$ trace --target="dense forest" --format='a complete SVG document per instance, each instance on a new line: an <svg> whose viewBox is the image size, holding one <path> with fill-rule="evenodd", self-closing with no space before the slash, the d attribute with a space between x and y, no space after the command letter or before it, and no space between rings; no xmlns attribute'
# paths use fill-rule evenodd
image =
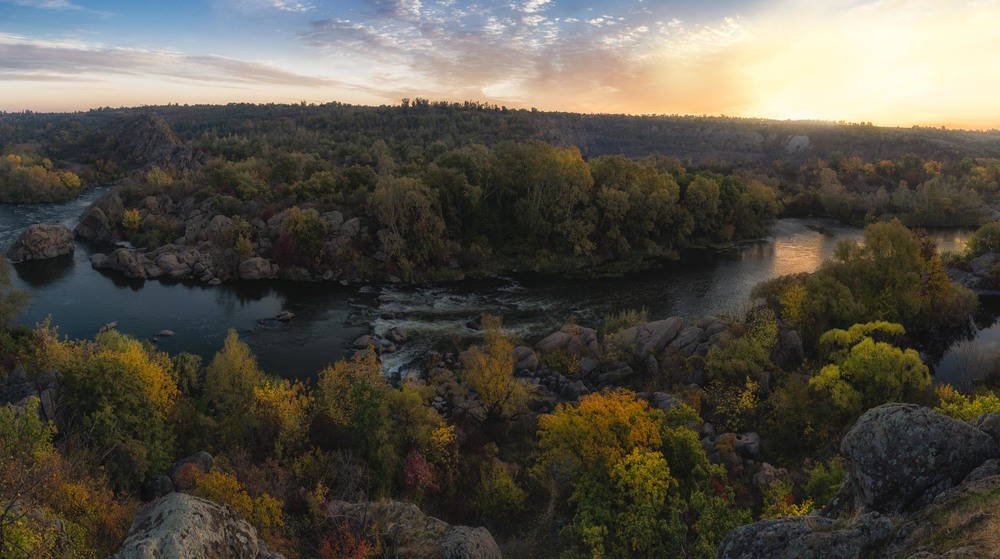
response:
<svg viewBox="0 0 1000 559"><path fill-rule="evenodd" d="M326 367L312 383L267 376L235 330L207 363L189 353L170 355L111 328L90 339L66 340L54 324L18 325L28 294L11 288L9 264L0 261L0 414L0 557L107 557L120 549L140 504L174 489L232 507L273 551L289 558L437 557L444 553L425 520L417 528L399 519L416 511L455 525L484 526L507 557L712 557L729 530L759 519L807 515L839 500L847 470L838 444L862 413L887 402L913 402L965 421L1000 410L1000 376L987 376L970 393L935 384L921 354L934 339L968 328L977 305L976 293L950 280L946 269L1000 249L1000 228L993 222L1000 170L1000 136L994 133L714 118L554 114L416 99L394 107L277 105L175 106L56 115L0 114L0 201L19 203L65 200L88 186L115 184L85 215L77 234L98 241L128 240L134 248L114 249L121 271L154 277L187 250L213 255L212 279L237 280L253 260L271 274L294 279L362 281L449 279L508 270L620 275L636 268L665 265L691 247L715 247L764 236L778 215L825 215L866 226L862 243L844 243L816 273L783 277L759 286L739 315L711 317L651 317L642 309L623 309L595 324L569 323L543 340L517 340L494 315L473 316L481 337L450 341L450 352L426 354L419 373L392 383L382 374L376 345ZM944 259L917 226L981 225L966 254Z"/></svg>

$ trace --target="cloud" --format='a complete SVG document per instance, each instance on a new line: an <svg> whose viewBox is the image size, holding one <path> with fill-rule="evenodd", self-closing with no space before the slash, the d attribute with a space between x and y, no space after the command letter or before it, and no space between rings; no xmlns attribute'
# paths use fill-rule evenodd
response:
<svg viewBox="0 0 1000 559"><path fill-rule="evenodd" d="M60 10L79 10L83 8L66 0L6 0L6 3L11 3L17 5L43 9Z"/></svg>
<svg viewBox="0 0 1000 559"><path fill-rule="evenodd" d="M363 20L330 19L313 22L300 39L330 56L342 57L351 53L364 59L370 66L388 69L372 87L383 90L387 101L416 96L457 100L474 99L566 110L647 112L667 104L655 102L654 88L691 89L691 84L676 85L663 82L650 66L663 59L680 61L710 55L746 39L747 30L741 19L733 17L689 27L674 18L655 23L639 2L623 3L619 12L600 13L584 20L555 13L557 4L546 0L482 3L472 10L446 2L408 2L404 0L376 0L374 17ZM701 82L692 71L666 73Z"/></svg>
<svg viewBox="0 0 1000 559"><path fill-rule="evenodd" d="M339 85L336 81L299 74L265 64L209 55L192 56L170 51L162 51L106 47L102 45L68 41L50 41L33 39L17 35L0 33L0 80L57 81L61 79L74 80L124 75L187 80L206 83L264 84L313 88Z"/></svg>

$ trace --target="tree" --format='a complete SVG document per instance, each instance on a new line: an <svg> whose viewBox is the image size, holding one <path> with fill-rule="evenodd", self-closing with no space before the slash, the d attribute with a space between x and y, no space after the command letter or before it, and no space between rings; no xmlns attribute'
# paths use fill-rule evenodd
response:
<svg viewBox="0 0 1000 559"><path fill-rule="evenodd" d="M27 305L30 299L30 294L26 291L12 288L10 275L11 271L11 267L5 258L0 258L0 330L11 326L18 315Z"/></svg>
<svg viewBox="0 0 1000 559"><path fill-rule="evenodd" d="M445 227L435 193L419 180L411 178L382 177L368 200L369 207L380 224L378 236L382 250L402 264L404 260L415 266L426 265L432 258L439 259L444 256L441 252L444 247L442 243Z"/></svg>
<svg viewBox="0 0 1000 559"><path fill-rule="evenodd" d="M726 476L721 466L710 464L696 433L686 425L698 415L685 405L666 413L652 407L629 391L619 390L591 394L581 398L577 405L560 404L554 413L539 418L539 447L542 451L535 469L549 471L572 486L570 501L574 508L572 531L594 557L654 556L659 557L709 557L720 539L733 527L749 519L746 513L731 505L732 493L726 486Z"/></svg>
<svg viewBox="0 0 1000 559"><path fill-rule="evenodd" d="M969 257L976 257L989 252L1000 252L1000 222L990 222L976 230L976 232L969 238L967 246L967 252Z"/></svg>
<svg viewBox="0 0 1000 559"><path fill-rule="evenodd" d="M817 375L810 380L810 387L828 397L840 409L855 416L870 408L889 402L905 401L930 385L929 369L923 364L918 353L912 349L901 349L892 344L874 339L876 335L902 336L905 332L899 324L879 322L855 325L847 330L833 329L822 336L821 343L833 349L829 356L833 363L823 367Z"/></svg>
<svg viewBox="0 0 1000 559"><path fill-rule="evenodd" d="M394 478L401 457L394 441L389 394L391 388L382 374L377 356L371 348L367 351L357 353L352 359L338 361L320 372L317 384L316 411L324 431L323 442L327 445L348 447L364 460L371 473L371 482L377 494L387 492Z"/></svg>
<svg viewBox="0 0 1000 559"><path fill-rule="evenodd" d="M113 484L119 488L132 487L144 480L148 472L163 471L173 457L174 436L166 423L174 409L179 393L169 356L144 345L135 339L112 330L98 335L94 342L61 343L66 350L57 363L62 374L60 381L68 416L76 420L75 434L80 435L95 454L96 462L106 469Z"/></svg>
<svg viewBox="0 0 1000 559"><path fill-rule="evenodd" d="M486 340L486 350L474 345L463 354L463 365L465 369L463 380L477 393L482 409L478 419L484 423L491 424L510 419L526 410L529 392L527 381L514 378L513 345L507 335L502 332L501 318L487 314L482 316L482 323Z"/></svg>
<svg viewBox="0 0 1000 559"><path fill-rule="evenodd" d="M240 340L235 330L230 329L224 341L223 348L215 354L205 372L204 391L203 395L207 404L219 422L218 436L223 447L242 443L250 439L252 432L252 426L247 420L251 415L255 400L255 389L264 384L264 374L259 368L255 357L248 346Z"/></svg>
<svg viewBox="0 0 1000 559"><path fill-rule="evenodd" d="M690 212L694 226L693 235L712 240L714 239L718 230L718 218L720 199L720 186L715 180L702 176L697 176L688 186L684 196L683 205Z"/></svg>

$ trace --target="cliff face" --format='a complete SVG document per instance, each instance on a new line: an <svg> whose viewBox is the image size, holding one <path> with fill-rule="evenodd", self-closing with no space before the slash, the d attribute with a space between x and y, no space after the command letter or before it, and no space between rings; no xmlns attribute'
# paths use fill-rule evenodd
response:
<svg viewBox="0 0 1000 559"><path fill-rule="evenodd" d="M867 411L844 438L840 447L849 473L837 500L821 514L804 517L771 519L740 527L729 534L716 550L718 559L742 559L812 557L835 558L933 559L940 557L996 557L1000 544L1000 520L989 512L1000 506L1000 414L987 414L970 423L954 420L929 409L907 404L889 404Z"/></svg>
<svg viewBox="0 0 1000 559"><path fill-rule="evenodd" d="M164 119L150 114L121 117L110 123L104 132L109 146L115 154L121 167L133 173L143 174L155 167L180 174L200 168L208 159L207 154L194 150L191 145L182 141Z"/></svg>

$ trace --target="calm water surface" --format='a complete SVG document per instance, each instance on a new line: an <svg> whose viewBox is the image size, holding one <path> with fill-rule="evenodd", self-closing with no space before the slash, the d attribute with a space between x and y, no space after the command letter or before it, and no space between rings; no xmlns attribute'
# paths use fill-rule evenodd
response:
<svg viewBox="0 0 1000 559"><path fill-rule="evenodd" d="M464 324L485 312L503 314L506 327L523 340L533 342L573 317L582 325L596 326L604 315L623 309L645 307L653 319L677 314L692 318L743 309L752 287L763 281L789 273L810 272L831 256L839 239L861 239L860 229L820 220L786 219L777 221L768 240L742 245L723 254L694 253L670 268L638 274L623 279L586 281L525 277L406 287L388 286L344 287L330 283L248 282L211 287L199 283L131 280L93 270L88 262L96 247L78 241L75 254L50 261L15 265L14 286L32 291L32 304L19 319L30 325L51 316L61 333L73 337L92 337L103 324L118 321L118 330L140 338L151 338L164 329L174 330L175 336L158 340L161 348L172 353L187 351L209 358L220 347L228 329L235 328L254 351L265 371L289 377L309 377L332 361L350 354L352 340L372 330L379 334L398 326L415 339L384 361L388 373L399 369L433 345L442 350L452 349L462 337L476 334ZM97 189L68 204L27 206L0 206L0 249L5 250L22 229L34 222L61 223L73 228L84 208L102 192ZM962 250L967 232L940 232L934 234L941 250ZM939 366L939 376L966 363L950 353ZM284 309L297 314L288 324L268 320ZM985 344L1000 350L1000 327Z"/></svg>

